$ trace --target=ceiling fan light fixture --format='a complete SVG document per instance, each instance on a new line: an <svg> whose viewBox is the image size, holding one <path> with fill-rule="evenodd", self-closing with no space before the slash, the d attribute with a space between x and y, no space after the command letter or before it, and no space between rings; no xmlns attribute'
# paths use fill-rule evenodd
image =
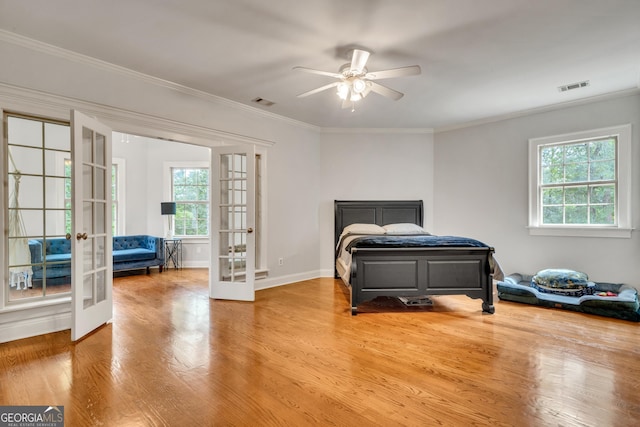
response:
<svg viewBox="0 0 640 427"><path fill-rule="evenodd" d="M353 91L357 94L361 94L366 88L366 86L367 86L365 81L359 78L354 78L352 82Z"/></svg>
<svg viewBox="0 0 640 427"><path fill-rule="evenodd" d="M421 69L419 65L415 65L372 72L367 71L366 64L371 52L361 49L353 49L351 62L340 67L339 72L335 73L298 66L293 68L305 72L334 78L338 80L296 96L304 97L336 87L338 97L342 100L343 109L351 106L353 112L355 103L366 97L369 93L373 92L396 101L402 98L404 94L374 81L376 80L415 75L421 74Z"/></svg>
<svg viewBox="0 0 640 427"><path fill-rule="evenodd" d="M349 85L345 82L343 82L337 85L337 93L340 99L345 100L349 96L350 90Z"/></svg>

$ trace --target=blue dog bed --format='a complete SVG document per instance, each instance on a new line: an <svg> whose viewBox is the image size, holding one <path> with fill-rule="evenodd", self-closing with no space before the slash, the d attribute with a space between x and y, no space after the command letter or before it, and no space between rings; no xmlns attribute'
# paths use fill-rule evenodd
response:
<svg viewBox="0 0 640 427"><path fill-rule="evenodd" d="M590 282L591 293L580 296L571 296L542 292L532 284L533 276L516 273L508 276L502 281L497 282L498 296L500 300L518 302L547 307L564 309L633 321L640 322L640 306L636 289L627 285L602 282ZM610 292L610 296L602 296L597 294Z"/></svg>

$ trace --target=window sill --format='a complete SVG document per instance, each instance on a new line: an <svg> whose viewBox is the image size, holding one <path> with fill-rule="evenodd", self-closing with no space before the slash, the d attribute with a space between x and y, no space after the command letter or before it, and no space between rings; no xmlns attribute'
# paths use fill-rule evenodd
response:
<svg viewBox="0 0 640 427"><path fill-rule="evenodd" d="M588 237L611 238L631 238L633 228L601 227L550 227L528 226L529 234L533 236L549 236L572 237Z"/></svg>
<svg viewBox="0 0 640 427"><path fill-rule="evenodd" d="M182 243L197 244L208 244L209 242L209 237L207 236L184 236L176 235L172 238L176 239L180 239L184 242Z"/></svg>

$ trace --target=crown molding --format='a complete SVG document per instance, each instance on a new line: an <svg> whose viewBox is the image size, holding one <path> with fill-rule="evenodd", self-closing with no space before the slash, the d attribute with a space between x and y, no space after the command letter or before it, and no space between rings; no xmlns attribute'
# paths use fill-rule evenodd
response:
<svg viewBox="0 0 640 427"><path fill-rule="evenodd" d="M173 82L136 71L85 55L52 45L14 33L0 29L0 41L3 41L52 56L89 66L109 72L133 78L139 81L181 93L190 96L202 99L210 103L224 106L230 108L247 112L251 114L256 114L271 119L287 123L294 126L301 127L315 131L319 131L319 127L244 104Z"/></svg>
<svg viewBox="0 0 640 427"><path fill-rule="evenodd" d="M201 145L223 145L233 143L250 144L267 147L273 146L275 142L197 125L188 124L159 117L73 98L50 94L32 89L15 86L0 82L0 98L7 110L24 110L56 119L69 120L69 111L73 109L80 110L86 114L97 118L112 127L117 127L117 131L144 135L149 137L181 142L192 142ZM153 129L158 134L148 135L149 129Z"/></svg>
<svg viewBox="0 0 640 427"><path fill-rule="evenodd" d="M433 134L434 130L430 128L320 128L320 133L333 134Z"/></svg>
<svg viewBox="0 0 640 427"><path fill-rule="evenodd" d="M545 106L489 117L477 120L449 126L440 127L435 129L435 134L493 123L531 115L549 112L576 106L584 105L596 102L636 95L640 94L640 87L639 87L583 98Z"/></svg>

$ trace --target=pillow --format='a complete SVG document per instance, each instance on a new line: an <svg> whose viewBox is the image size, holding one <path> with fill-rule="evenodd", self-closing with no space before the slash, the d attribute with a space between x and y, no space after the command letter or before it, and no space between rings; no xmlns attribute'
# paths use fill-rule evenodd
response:
<svg viewBox="0 0 640 427"><path fill-rule="evenodd" d="M373 224L357 223L349 225L343 229L341 236L349 234L385 234L385 230L381 227L379 225Z"/></svg>
<svg viewBox="0 0 640 427"><path fill-rule="evenodd" d="M386 232L386 234L431 234L418 225L410 223L397 223L395 224L389 224L382 227Z"/></svg>
<svg viewBox="0 0 640 427"><path fill-rule="evenodd" d="M545 288L564 289L582 289L587 287L589 283L587 274L567 269L546 269L538 272L532 279L532 284Z"/></svg>

